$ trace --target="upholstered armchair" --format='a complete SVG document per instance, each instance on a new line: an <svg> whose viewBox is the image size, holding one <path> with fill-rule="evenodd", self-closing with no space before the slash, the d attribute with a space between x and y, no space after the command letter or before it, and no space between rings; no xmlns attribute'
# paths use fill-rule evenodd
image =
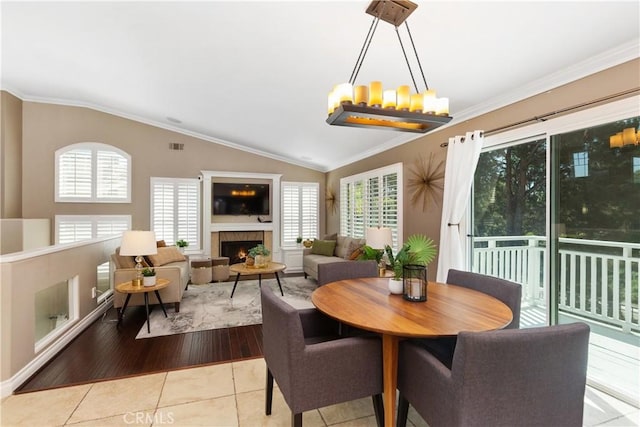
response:
<svg viewBox="0 0 640 427"><path fill-rule="evenodd" d="M292 426L302 426L302 412L369 396L373 398L374 409L379 427L383 422L382 389L382 366L381 343L379 337L341 337L338 333L340 324L314 309L298 310L288 304L275 294L269 286L261 286L261 295L263 326L263 352L267 367L265 413L270 416L272 407L273 381L277 382L287 404L292 412Z"/></svg>
<svg viewBox="0 0 640 427"><path fill-rule="evenodd" d="M516 329L485 332L461 332L458 337L451 369L442 364L433 354L408 340L400 344L399 355L398 388L399 392L398 427L405 427L409 403L431 427L480 426L582 426L588 352L589 328L584 322L528 329Z"/></svg>
<svg viewBox="0 0 640 427"><path fill-rule="evenodd" d="M518 283L491 276L470 272L450 269L447 278L447 284L451 284L464 287L488 294L501 301L511 309L513 315L512 322L504 329L518 329L520 325L521 299L522 295L522 286ZM431 352L443 363L450 369L456 344L456 336L452 337L444 337L429 339L420 339L415 341Z"/></svg>

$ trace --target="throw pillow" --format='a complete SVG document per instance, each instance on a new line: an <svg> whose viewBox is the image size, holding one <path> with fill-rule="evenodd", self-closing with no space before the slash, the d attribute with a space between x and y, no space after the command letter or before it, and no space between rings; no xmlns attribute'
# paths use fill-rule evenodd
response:
<svg viewBox="0 0 640 427"><path fill-rule="evenodd" d="M135 259L135 257L131 256L124 256L120 255L120 247L117 247L115 253L116 251L117 265L118 263L117 268L134 268L136 264Z"/></svg>
<svg viewBox="0 0 640 427"><path fill-rule="evenodd" d="M332 233L334 234L326 235L324 236L322 240L337 240L337 233Z"/></svg>
<svg viewBox="0 0 640 427"><path fill-rule="evenodd" d="M158 247L157 249L158 253L154 255L149 255L146 257L151 263L153 267L158 267L172 262L185 261L186 259L184 255L174 246L170 246L168 247Z"/></svg>
<svg viewBox="0 0 640 427"><path fill-rule="evenodd" d="M313 243L311 250L311 254L315 254L327 256L333 256L334 251L336 244L336 240L323 240L315 239Z"/></svg>
<svg viewBox="0 0 640 427"><path fill-rule="evenodd" d="M352 252L348 259L354 261L352 260L357 260L363 253L363 251L362 246L359 246Z"/></svg>
<svg viewBox="0 0 640 427"><path fill-rule="evenodd" d="M354 252L358 251L358 256L357 254L356 259L362 251L361 249L362 245L356 240L351 240L353 241L350 241L345 253L344 259L347 259L351 260L356 258L352 258L354 253Z"/></svg>

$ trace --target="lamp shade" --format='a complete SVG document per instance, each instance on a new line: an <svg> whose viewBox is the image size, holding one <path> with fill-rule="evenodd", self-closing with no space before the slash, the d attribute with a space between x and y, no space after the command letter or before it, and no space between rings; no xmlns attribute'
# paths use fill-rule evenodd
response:
<svg viewBox="0 0 640 427"><path fill-rule="evenodd" d="M390 246L392 245L392 236L391 229L387 227L372 227L366 229L365 239L368 246L374 249L384 249L387 245Z"/></svg>
<svg viewBox="0 0 640 427"><path fill-rule="evenodd" d="M157 254L157 246L155 232L151 231L125 231L123 234L119 255L130 256L136 256Z"/></svg>

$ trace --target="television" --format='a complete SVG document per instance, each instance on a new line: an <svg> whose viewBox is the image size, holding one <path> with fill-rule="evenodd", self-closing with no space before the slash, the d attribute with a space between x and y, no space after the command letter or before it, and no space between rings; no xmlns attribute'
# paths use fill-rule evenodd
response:
<svg viewBox="0 0 640 427"><path fill-rule="evenodd" d="M270 215L270 185L257 183L212 183L212 211L214 215Z"/></svg>

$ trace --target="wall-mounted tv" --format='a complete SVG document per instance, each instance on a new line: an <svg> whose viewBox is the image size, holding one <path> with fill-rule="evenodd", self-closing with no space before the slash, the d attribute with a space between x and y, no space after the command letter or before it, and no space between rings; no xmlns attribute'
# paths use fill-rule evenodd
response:
<svg viewBox="0 0 640 427"><path fill-rule="evenodd" d="M252 183L212 183L212 211L214 215L270 215L270 188L269 184Z"/></svg>

